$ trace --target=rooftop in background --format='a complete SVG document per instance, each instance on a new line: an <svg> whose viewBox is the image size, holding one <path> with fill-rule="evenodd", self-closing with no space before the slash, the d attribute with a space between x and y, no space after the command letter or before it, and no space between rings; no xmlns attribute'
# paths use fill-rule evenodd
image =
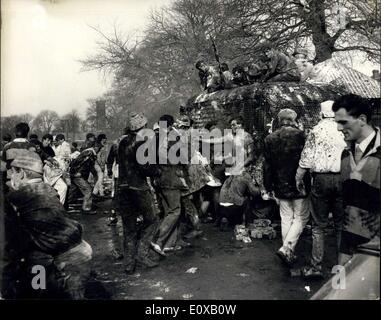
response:
<svg viewBox="0 0 381 320"><path fill-rule="evenodd" d="M310 76L312 79L307 81L311 83L330 83L337 86L343 86L348 91L366 98L380 98L380 83L376 80L358 71L343 64L335 59L330 59L318 64L314 66Z"/></svg>

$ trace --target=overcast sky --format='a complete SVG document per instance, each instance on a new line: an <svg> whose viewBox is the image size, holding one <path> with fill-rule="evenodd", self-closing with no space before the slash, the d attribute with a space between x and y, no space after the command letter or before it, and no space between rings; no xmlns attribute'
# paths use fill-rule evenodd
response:
<svg viewBox="0 0 381 320"><path fill-rule="evenodd" d="M133 33L139 35L147 23L150 9L170 4L171 0L54 0L50 1L34 0L1 0L2 21L1 40L1 112L3 116L28 112L34 115L44 109L56 110L61 116L74 108L83 116L88 105L86 100L100 95L108 89L110 81L105 80L100 72L80 72L81 66L78 61L93 53L96 48L96 41L100 39L98 34L87 25L99 27L103 31L111 31L115 23L126 33Z"/></svg>

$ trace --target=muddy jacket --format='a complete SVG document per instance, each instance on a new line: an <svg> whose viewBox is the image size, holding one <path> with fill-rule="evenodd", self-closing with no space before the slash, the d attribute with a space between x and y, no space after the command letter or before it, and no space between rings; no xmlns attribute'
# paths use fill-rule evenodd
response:
<svg viewBox="0 0 381 320"><path fill-rule="evenodd" d="M95 151L92 149L88 149L83 151L82 151L80 155L70 163L70 166L69 171L71 176L80 176L86 180L88 179L91 169L93 168L97 158Z"/></svg>
<svg viewBox="0 0 381 320"><path fill-rule="evenodd" d="M6 196L9 202L17 213L20 225L29 233L33 241L34 245L44 252L54 255L62 253L69 249L81 241L82 228L80 224L74 220L65 217L66 212L59 200L56 192L52 187L47 184L42 182L38 182L22 186L19 190L12 191Z"/></svg>
<svg viewBox="0 0 381 320"><path fill-rule="evenodd" d="M345 214L343 231L342 236L341 252L351 254L350 248L367 242L376 236L380 237L380 161L381 157L380 134L379 128L376 128L376 135L369 144L361 160L356 164L354 159L355 147L354 143L350 148L344 150L342 154L341 169L341 174L343 182L343 197Z"/></svg>
<svg viewBox="0 0 381 320"><path fill-rule="evenodd" d="M55 257L64 253L80 244L82 240L82 227L80 223L65 216L66 212L56 196L56 191L47 184L41 182L41 179L35 179L35 182L23 186L18 190L9 192L6 197L5 202L4 218L5 228L5 246L4 255L5 265L4 270L5 282L4 294L12 296L12 293L7 291L17 290L15 286L16 281L23 282L30 272L29 268L34 265L42 265L47 268L51 266Z"/></svg>
<svg viewBox="0 0 381 320"><path fill-rule="evenodd" d="M189 189L188 185L185 179L186 176L185 173L187 170L187 166L183 164L172 164L169 155L169 149L178 142L174 141L164 141L166 140L160 141L157 137L157 155L158 153L157 161L160 174L155 180L155 186L164 189L182 190L184 191ZM167 164L160 164L160 158L167 159ZM182 159L185 163L190 159Z"/></svg>
<svg viewBox="0 0 381 320"><path fill-rule="evenodd" d="M302 195L296 188L295 174L298 167L300 156L304 146L305 140L304 132L293 127L282 127L273 133L272 133L265 138L263 174L264 186L268 192L273 191L275 192L275 196L281 199L292 199L305 197L307 195ZM310 178L307 174L304 179L305 185L308 193L310 187Z"/></svg>
<svg viewBox="0 0 381 320"><path fill-rule="evenodd" d="M263 79L266 80L270 79L275 76L282 74L289 74L300 78L300 73L297 66L292 58L288 57L288 56L281 52L276 52L273 57L271 57L269 62L266 64L268 65L268 69Z"/></svg>
<svg viewBox="0 0 381 320"><path fill-rule="evenodd" d="M240 175L229 176L222 186L219 199L220 204L225 203L233 204L237 206L242 206L249 195L256 196L260 194L260 190L254 183L254 182L248 172L244 172Z"/></svg>
<svg viewBox="0 0 381 320"><path fill-rule="evenodd" d="M149 190L150 188L147 182L147 177L154 176L158 175L157 166L152 165L148 164L139 164L137 160L136 155L138 149L140 145L144 144L144 141L136 141L136 134L127 134L120 142L118 148L117 158L119 163L118 170L119 177L118 178L118 189L127 188L137 190Z"/></svg>

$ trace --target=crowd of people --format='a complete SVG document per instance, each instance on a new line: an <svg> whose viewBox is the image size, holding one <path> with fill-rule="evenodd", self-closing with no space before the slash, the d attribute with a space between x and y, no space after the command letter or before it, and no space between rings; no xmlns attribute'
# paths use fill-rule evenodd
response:
<svg viewBox="0 0 381 320"><path fill-rule="evenodd" d="M200 81L202 89L210 93L215 91L248 85L257 82L299 82L306 81L314 65L308 59L308 51L304 49L298 49L290 56L280 51L272 43L263 43L260 48L262 53L257 59L244 63L238 64L230 71L227 63L223 63L219 64L218 68L207 64L204 60L198 60L195 66L199 73Z"/></svg>
<svg viewBox="0 0 381 320"><path fill-rule="evenodd" d="M264 140L262 178L258 179L253 167L257 158L253 135L245 131L242 116L230 119L230 132L220 137L192 136L192 120L185 115L176 120L173 116L165 114L154 124L150 139L144 139L148 123L147 118L141 113L132 114L124 134L114 142L105 157L107 136L88 134L82 147L67 142L61 133L54 138L49 134L44 135L40 143L35 135L28 136L29 128L24 122L15 127L16 139L4 135L7 143L2 147L3 175L3 186L5 198L6 262L3 279L2 293L4 297L35 297L36 292L30 289L31 267L37 264L45 266L52 276L51 280L58 292L74 299L83 298L85 283L89 276L89 262L92 256L91 246L82 238L82 226L70 216L70 202L81 193L83 197L82 213L95 213L93 199L104 196L103 180L106 173L113 180L111 225L115 225L120 214L123 230L123 266L126 274L133 274L137 267L154 268L168 255L191 245L189 240L202 234L200 222L214 222L221 231L231 230L235 225L250 223L250 207L254 201L273 199L279 206L282 242L277 254L289 268L296 262L296 247L306 224L311 220L313 242L310 263L302 269L305 277L323 276L324 243L325 232L332 218L336 232L338 264L344 264L353 254L357 246L379 236L380 196L380 130L371 123L372 111L366 99L350 94L321 103L321 120L307 135L297 124L298 113L291 109L282 109L278 115L279 128L268 134ZM169 154L177 142L190 152L180 153L180 162L173 162ZM143 164L137 156L143 145L148 145L155 155ZM204 156L199 144L209 145L211 157ZM217 127L215 122L209 122L204 129L210 131ZM218 151L228 144L232 146L228 154ZM174 132L179 139L168 139ZM94 178L94 183L89 183L90 173ZM243 155L243 161L238 161L240 151Z"/></svg>

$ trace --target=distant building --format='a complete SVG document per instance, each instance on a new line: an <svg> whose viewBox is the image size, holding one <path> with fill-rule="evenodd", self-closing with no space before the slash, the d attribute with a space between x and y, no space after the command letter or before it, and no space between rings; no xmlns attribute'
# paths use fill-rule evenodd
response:
<svg viewBox="0 0 381 320"><path fill-rule="evenodd" d="M363 73L356 70L345 65L336 59L330 59L315 65L310 75L308 82L313 83L330 83L334 85L344 87L348 92L356 94L366 98L376 98L380 99L381 94L380 89L380 83L373 78L368 76Z"/></svg>
<svg viewBox="0 0 381 320"><path fill-rule="evenodd" d="M379 82L381 81L380 72L379 70L373 70L372 73L373 73L372 77L373 79L378 81Z"/></svg>

